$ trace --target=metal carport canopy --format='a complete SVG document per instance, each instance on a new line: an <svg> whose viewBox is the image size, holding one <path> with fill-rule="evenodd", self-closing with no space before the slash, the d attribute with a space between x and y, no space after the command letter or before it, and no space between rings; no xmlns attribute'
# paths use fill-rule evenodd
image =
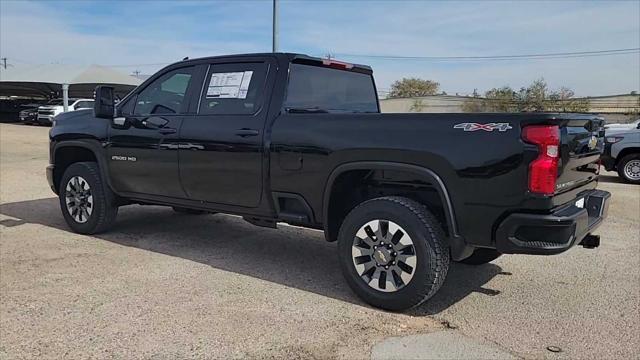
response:
<svg viewBox="0 0 640 360"><path fill-rule="evenodd" d="M108 67L97 65L44 64L46 65L15 65L4 69L0 67L0 96L39 96L50 97L54 93L62 89L65 111L68 105L69 91L71 86L71 92L75 91L85 97L92 95L94 87L98 84L107 84L115 87L116 92L122 96L130 91L142 82L140 79L130 76L119 71Z"/></svg>

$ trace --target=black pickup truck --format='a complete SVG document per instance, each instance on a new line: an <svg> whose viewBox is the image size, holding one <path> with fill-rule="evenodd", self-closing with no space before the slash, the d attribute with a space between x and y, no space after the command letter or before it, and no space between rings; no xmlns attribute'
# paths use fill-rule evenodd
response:
<svg viewBox="0 0 640 360"><path fill-rule="evenodd" d="M604 144L603 119L591 115L535 113L507 114L381 114L371 67L285 53L212 57L188 60L168 66L151 77L115 106L111 87L97 87L95 108L58 115L50 132L50 163L46 172L52 190L59 196L62 213L70 228L85 235L105 231L114 223L119 206L130 204L166 205L185 213L221 212L239 215L252 224L275 228L278 222L324 230L327 241L337 241L341 268L349 285L366 303L396 311L416 306L432 296L442 285L452 260L474 265L489 262L503 254L557 254L579 244L590 249L599 245L599 237L590 233L605 219L610 193L596 189L600 155Z"/></svg>

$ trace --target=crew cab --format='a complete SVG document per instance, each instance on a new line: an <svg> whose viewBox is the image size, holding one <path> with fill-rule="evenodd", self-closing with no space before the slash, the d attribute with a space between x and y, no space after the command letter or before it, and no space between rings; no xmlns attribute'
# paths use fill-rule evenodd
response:
<svg viewBox="0 0 640 360"><path fill-rule="evenodd" d="M599 245L599 236L591 234L606 216L610 193L596 189L600 157L604 144L603 119L592 115L539 113L381 114L371 67L287 53L271 53L212 57L182 61L160 70L115 106L112 87L98 86L94 109L60 114L50 132L50 163L46 172L51 189L59 196L62 213L71 230L87 235L108 230L116 219L118 207L130 204L153 204L173 207L176 211L197 214L215 212L235 214L256 225L275 228L279 222L323 230L327 241L337 241L341 269L348 284L365 302L384 309L401 310L414 307L431 297L442 285L452 260L474 265L489 262L503 254L559 254L579 244L590 249Z"/></svg>
<svg viewBox="0 0 640 360"><path fill-rule="evenodd" d="M63 99L55 99L50 101L45 105L39 107L37 117L37 123L44 125L52 125L54 117L64 112ZM68 107L67 111L74 111L82 109L89 109L93 108L93 99L69 99L68 103Z"/></svg>

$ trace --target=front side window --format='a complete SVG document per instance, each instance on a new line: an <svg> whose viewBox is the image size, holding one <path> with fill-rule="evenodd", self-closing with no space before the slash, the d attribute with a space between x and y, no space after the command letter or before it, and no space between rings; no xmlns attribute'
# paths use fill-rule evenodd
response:
<svg viewBox="0 0 640 360"><path fill-rule="evenodd" d="M186 94L188 88L191 81L193 68L189 67L171 71L161 76L150 84L137 95L134 113L136 115L161 114L176 114L181 113L185 104Z"/></svg>
<svg viewBox="0 0 640 360"><path fill-rule="evenodd" d="M360 113L378 112L377 97L372 76L368 74L316 66L293 63L290 67L290 73L285 108L290 112Z"/></svg>
<svg viewBox="0 0 640 360"><path fill-rule="evenodd" d="M248 115L255 114L261 107L268 66L266 63L239 63L237 64L217 64L211 65L208 73L205 79L205 85L200 104L199 114L204 114L227 115Z"/></svg>

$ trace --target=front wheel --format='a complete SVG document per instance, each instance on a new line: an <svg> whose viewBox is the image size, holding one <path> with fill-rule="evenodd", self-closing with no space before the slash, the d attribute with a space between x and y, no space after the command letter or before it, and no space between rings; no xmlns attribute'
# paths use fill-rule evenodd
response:
<svg viewBox="0 0 640 360"><path fill-rule="evenodd" d="M114 223L118 209L115 202L115 196L101 178L98 166L95 162L78 162L70 165L63 174L58 191L61 209L66 222L73 231L82 234L92 234L102 232L108 229Z"/></svg>
<svg viewBox="0 0 640 360"><path fill-rule="evenodd" d="M380 308L397 311L411 308L417 306L434 295L444 282L449 266L449 252L443 231L438 221L423 205L408 198L391 196L372 199L359 205L348 214L341 227L338 238L338 247L340 264L347 282L354 292L366 302Z"/></svg>
<svg viewBox="0 0 640 360"><path fill-rule="evenodd" d="M619 176L629 183L636 184L640 184L640 153L635 153L633 154L629 154L625 156L619 161L618 166L618 172Z"/></svg>

